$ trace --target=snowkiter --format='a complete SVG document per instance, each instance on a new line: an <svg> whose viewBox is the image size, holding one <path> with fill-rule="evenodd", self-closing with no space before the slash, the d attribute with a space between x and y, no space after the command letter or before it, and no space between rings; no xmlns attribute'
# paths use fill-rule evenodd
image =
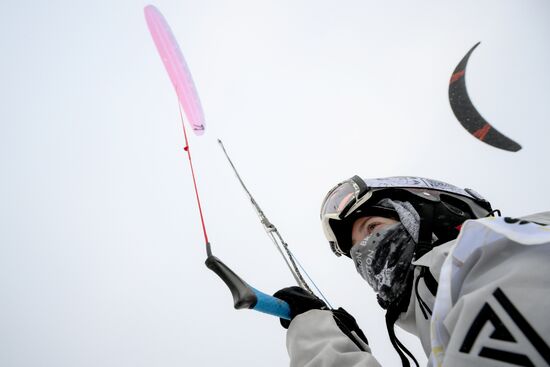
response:
<svg viewBox="0 0 550 367"><path fill-rule="evenodd" d="M390 339L404 366L410 366L409 357L418 365L414 357L395 336L394 324L418 337L429 360L428 366L462 367L467 366L550 366L550 318L547 313L550 303L550 212L535 214L520 219L496 216L489 202L473 190L460 188L440 181L416 177L395 177L364 180L355 176L331 189L322 204L321 219L324 232L334 254L351 258L358 272L377 293L378 304L386 310L386 322ZM291 366L369 366L380 366L369 347L367 339L351 315L342 309L329 309L322 300L297 287L288 287L274 294L290 304L292 321L280 320L287 329L287 346Z"/></svg>

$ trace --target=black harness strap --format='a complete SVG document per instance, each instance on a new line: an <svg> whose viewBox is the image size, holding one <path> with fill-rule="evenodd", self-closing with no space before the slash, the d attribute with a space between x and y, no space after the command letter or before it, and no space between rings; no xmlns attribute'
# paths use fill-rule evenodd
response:
<svg viewBox="0 0 550 367"><path fill-rule="evenodd" d="M424 267L422 271L422 276L426 285L426 286L432 295L433 296L435 297L437 293L438 284L428 267Z"/></svg>
<svg viewBox="0 0 550 367"><path fill-rule="evenodd" d="M412 359L416 366L419 367L419 365L413 354L401 343L395 334L394 325L401 312L405 311L409 303L413 286L413 274L411 272L407 280L407 290L399 299L389 306L385 317L387 330L391 342L394 348L397 352L401 360L403 367L410 367L410 363L407 357L408 356Z"/></svg>

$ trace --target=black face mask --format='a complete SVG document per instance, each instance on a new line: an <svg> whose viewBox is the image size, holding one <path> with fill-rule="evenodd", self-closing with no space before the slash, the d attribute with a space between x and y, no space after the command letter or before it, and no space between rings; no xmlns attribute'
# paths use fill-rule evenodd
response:
<svg viewBox="0 0 550 367"><path fill-rule="evenodd" d="M384 309L402 295L406 288L408 276L413 267L412 264L416 243L411 236L403 224L400 222L389 226L365 238L359 243L352 247L350 253L358 272L362 276L378 295L379 302Z"/></svg>

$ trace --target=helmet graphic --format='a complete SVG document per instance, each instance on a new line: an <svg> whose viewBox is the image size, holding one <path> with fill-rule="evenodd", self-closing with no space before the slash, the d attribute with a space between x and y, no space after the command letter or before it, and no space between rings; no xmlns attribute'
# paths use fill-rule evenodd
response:
<svg viewBox="0 0 550 367"><path fill-rule="evenodd" d="M338 256L345 255L350 257L351 241L351 229L354 222L357 218L367 216L380 216L398 219L397 213L391 209L376 204L385 198L410 202L420 216L419 242L416 247L415 258L419 258L433 247L455 238L459 232L459 227L465 220L484 217L490 214L492 210L490 203L472 189L462 189L450 184L436 180L418 177L402 176L362 180L358 175L353 177L340 183L328 192L322 204L320 216L324 233L330 244L332 251ZM432 233L438 238L437 242L432 244Z"/></svg>

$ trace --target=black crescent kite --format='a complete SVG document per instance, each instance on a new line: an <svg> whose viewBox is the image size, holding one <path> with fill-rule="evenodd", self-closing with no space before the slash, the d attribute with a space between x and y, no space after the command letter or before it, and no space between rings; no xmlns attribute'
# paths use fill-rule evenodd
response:
<svg viewBox="0 0 550 367"><path fill-rule="evenodd" d="M465 73L468 61L470 56L474 50L480 43L473 46L460 62L455 69L450 80L449 91L449 99L451 107L457 119L468 132L478 139L494 147L509 151L516 152L521 149L521 145L512 140L501 133L485 120L476 109L469 98L465 81Z"/></svg>

